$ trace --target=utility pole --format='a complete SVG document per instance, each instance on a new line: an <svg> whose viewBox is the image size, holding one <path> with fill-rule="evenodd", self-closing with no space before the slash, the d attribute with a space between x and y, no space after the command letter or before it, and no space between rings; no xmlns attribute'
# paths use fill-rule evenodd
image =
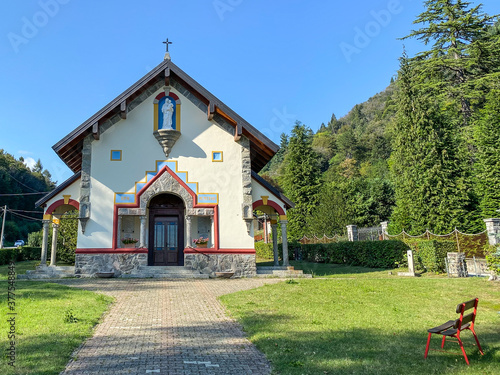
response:
<svg viewBox="0 0 500 375"><path fill-rule="evenodd" d="M3 209L3 219L1 232L0 237L0 249L3 249L3 245L4 231L5 222L6 218L7 206L6 204Z"/></svg>

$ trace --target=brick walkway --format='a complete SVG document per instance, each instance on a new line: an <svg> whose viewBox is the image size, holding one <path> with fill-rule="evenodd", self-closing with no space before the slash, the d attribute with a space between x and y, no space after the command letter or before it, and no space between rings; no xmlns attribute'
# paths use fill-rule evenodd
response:
<svg viewBox="0 0 500 375"><path fill-rule="evenodd" d="M217 301L217 296L258 287L265 284L279 282L275 279L197 280L134 279L130 280L114 279L73 279L58 281L62 284L98 292L116 297L116 302L102 323L97 326L93 336L75 353L75 357L68 365L62 375L111 374L157 374L182 375L229 374L233 375L252 374L269 374L271 370L268 361L246 338L239 324L225 315L224 307Z"/></svg>

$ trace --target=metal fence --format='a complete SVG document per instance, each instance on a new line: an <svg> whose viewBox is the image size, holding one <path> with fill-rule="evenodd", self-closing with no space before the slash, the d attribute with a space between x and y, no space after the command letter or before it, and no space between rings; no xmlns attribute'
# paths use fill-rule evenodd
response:
<svg viewBox="0 0 500 375"><path fill-rule="evenodd" d="M358 241L365 241L369 240L371 241L382 240L384 239L382 229L379 225L375 227L359 228L357 229L357 233Z"/></svg>
<svg viewBox="0 0 500 375"><path fill-rule="evenodd" d="M310 237L304 236L298 241L302 244L308 244L327 243L338 242L342 241L346 241L348 240L347 236L343 236L335 235L333 237L329 237L325 235L322 237L318 237L314 235Z"/></svg>

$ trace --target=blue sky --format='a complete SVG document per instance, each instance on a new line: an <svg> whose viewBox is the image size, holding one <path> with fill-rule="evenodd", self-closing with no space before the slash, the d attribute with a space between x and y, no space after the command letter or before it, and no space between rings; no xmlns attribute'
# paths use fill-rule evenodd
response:
<svg viewBox="0 0 500 375"><path fill-rule="evenodd" d="M0 149L28 160L40 158L55 180L61 182L72 174L51 149L53 145L162 61L165 49L162 42L167 36L173 43L170 47L172 61L252 124L278 144L281 132L289 132L296 119L316 130L334 114L341 118L355 105L383 90L397 70L404 43L411 56L425 47L413 41L400 41L396 39L408 34L417 15L423 11L423 0L298 1L294 0L199 0L169 1L24 0L6 2L0 15ZM490 14L500 14L500 1L485 0L483 10Z"/></svg>

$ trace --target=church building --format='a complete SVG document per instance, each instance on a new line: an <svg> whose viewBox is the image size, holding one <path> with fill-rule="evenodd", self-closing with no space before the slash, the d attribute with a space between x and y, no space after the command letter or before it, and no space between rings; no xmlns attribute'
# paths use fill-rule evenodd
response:
<svg viewBox="0 0 500 375"><path fill-rule="evenodd" d="M255 209L271 216L275 238L277 224L281 225L285 255L287 252L287 210L294 204L257 174L278 150L278 146L242 118L172 62L168 51L163 62L54 145L53 149L74 174L36 203L44 209L42 256L41 268L57 267L57 233L61 216L68 211L78 209L79 220L74 276L93 277L98 273L111 272L117 277L153 276L161 270L178 268L196 275L214 276L216 272L234 272L235 276L253 277L256 273L253 226ZM53 242L49 251L48 237L49 230L53 231ZM47 252L51 251L51 265L46 266Z"/></svg>

